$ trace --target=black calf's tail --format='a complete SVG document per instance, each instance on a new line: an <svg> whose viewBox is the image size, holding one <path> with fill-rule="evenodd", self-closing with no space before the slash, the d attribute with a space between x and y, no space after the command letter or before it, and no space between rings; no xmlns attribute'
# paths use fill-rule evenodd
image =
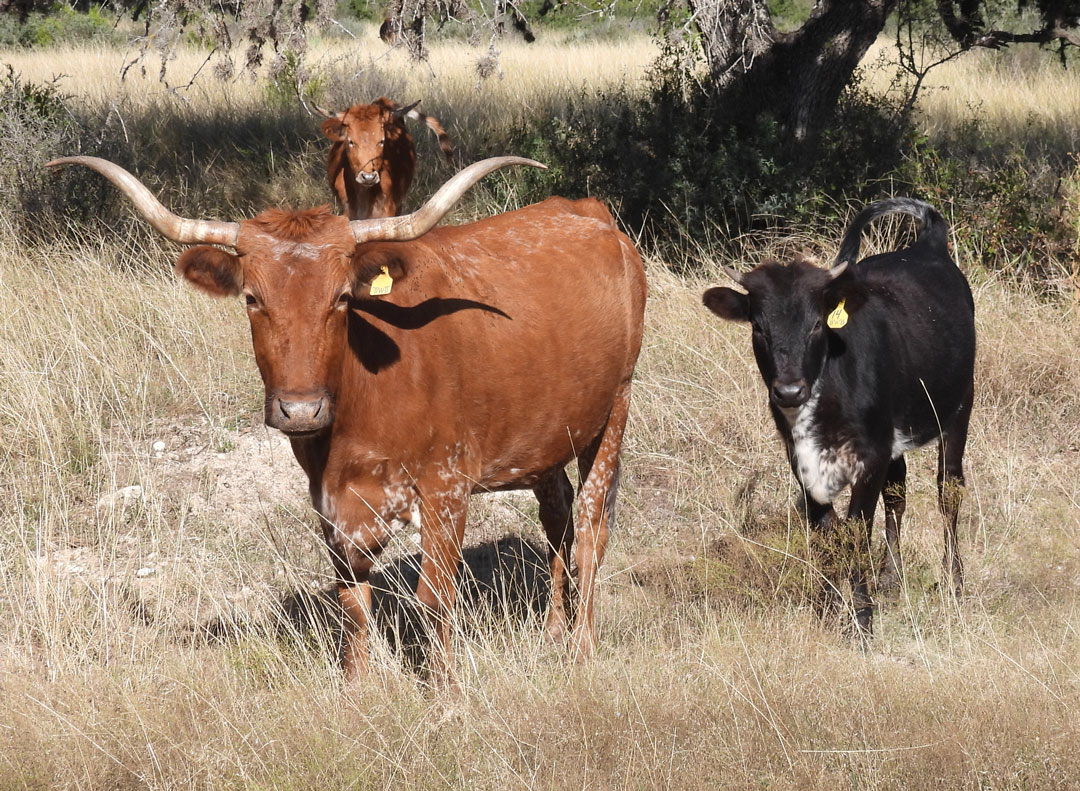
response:
<svg viewBox="0 0 1080 791"><path fill-rule="evenodd" d="M852 264L858 262L862 231L870 222L879 217L890 214L907 214L919 221L922 226L917 237L921 240L925 239L938 248L948 257L947 239L948 225L935 208L926 202L909 198L892 198L876 202L865 208L854 218L843 239L834 266L844 262Z"/></svg>

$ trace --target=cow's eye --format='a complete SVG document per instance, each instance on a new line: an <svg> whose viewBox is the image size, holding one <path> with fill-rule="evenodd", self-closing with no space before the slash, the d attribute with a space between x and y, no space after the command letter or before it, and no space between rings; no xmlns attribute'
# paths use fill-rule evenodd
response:
<svg viewBox="0 0 1080 791"><path fill-rule="evenodd" d="M351 298L351 294L348 292L343 292L338 298L335 307L340 310L348 307L350 303Z"/></svg>
<svg viewBox="0 0 1080 791"><path fill-rule="evenodd" d="M818 318L813 327L811 331L812 334L816 334L822 331L822 319Z"/></svg>
<svg viewBox="0 0 1080 791"><path fill-rule="evenodd" d="M244 294L246 306L249 309L254 309L258 308L258 299L251 293L249 292Z"/></svg>
<svg viewBox="0 0 1080 791"><path fill-rule="evenodd" d="M384 141L380 140L377 144L377 147L381 149L384 145Z"/></svg>

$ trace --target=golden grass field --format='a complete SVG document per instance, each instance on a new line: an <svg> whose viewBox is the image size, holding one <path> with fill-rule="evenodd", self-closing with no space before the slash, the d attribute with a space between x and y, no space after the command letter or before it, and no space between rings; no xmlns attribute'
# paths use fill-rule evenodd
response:
<svg viewBox="0 0 1080 791"><path fill-rule="evenodd" d="M868 650L813 617L804 595L809 579L805 531L792 511L796 487L783 462L744 328L722 324L701 307L700 294L728 260L708 261L705 275L680 277L646 250L651 299L626 443L618 519L601 578L596 659L578 665L545 641L534 609L543 587L530 560L542 546L535 504L528 493L475 498L456 641L458 690L433 692L396 654L383 650L369 679L345 688L335 655L336 615L325 605L331 570L298 470L283 440L261 427L261 391L241 306L202 298L171 276L176 249L99 235L31 247L0 217L0 615L0 789L564 789L1076 789L1080 776L1080 319L1064 287L1049 295L1021 289L976 266L969 250L954 251L975 292L980 352L960 532L969 590L958 603L940 591L941 525L934 497L934 451L909 456L909 504L901 539L908 566L904 594L879 614ZM471 59L459 46L432 55L435 79L412 67L402 86L477 115L453 123L489 123L582 87L640 78L654 51L646 39L582 48L503 46L503 78L476 87ZM948 133L950 102L963 90L982 97L992 123L1080 123L1077 80L1039 71L1016 77L963 59L949 66L950 91L928 92L923 116ZM0 52L28 80L63 72L67 91L139 100L161 90L155 81L117 83L123 52ZM807 250L827 259L842 233L829 238L763 238L759 257ZM224 89L209 83L191 93L192 113L222 102L260 101L246 82ZM404 535L388 556L388 577L416 549ZM893 244L888 234L873 237L871 248Z"/></svg>

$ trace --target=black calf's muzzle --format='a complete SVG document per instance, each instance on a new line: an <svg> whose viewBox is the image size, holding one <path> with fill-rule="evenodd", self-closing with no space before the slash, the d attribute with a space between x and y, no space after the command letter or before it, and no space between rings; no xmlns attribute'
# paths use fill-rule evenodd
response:
<svg viewBox="0 0 1080 791"><path fill-rule="evenodd" d="M770 397L777 406L784 409L791 409L800 407L808 401L810 394L810 390L804 378L790 382L782 382L778 380L774 380L770 389Z"/></svg>

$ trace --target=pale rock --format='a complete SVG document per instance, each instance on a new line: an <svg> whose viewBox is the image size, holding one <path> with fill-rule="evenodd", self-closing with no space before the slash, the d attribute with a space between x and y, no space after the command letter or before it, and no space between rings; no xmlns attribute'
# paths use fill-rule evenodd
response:
<svg viewBox="0 0 1080 791"><path fill-rule="evenodd" d="M143 498L143 488L139 485L131 485L120 489L99 499L96 505L98 510L116 510L125 511Z"/></svg>

